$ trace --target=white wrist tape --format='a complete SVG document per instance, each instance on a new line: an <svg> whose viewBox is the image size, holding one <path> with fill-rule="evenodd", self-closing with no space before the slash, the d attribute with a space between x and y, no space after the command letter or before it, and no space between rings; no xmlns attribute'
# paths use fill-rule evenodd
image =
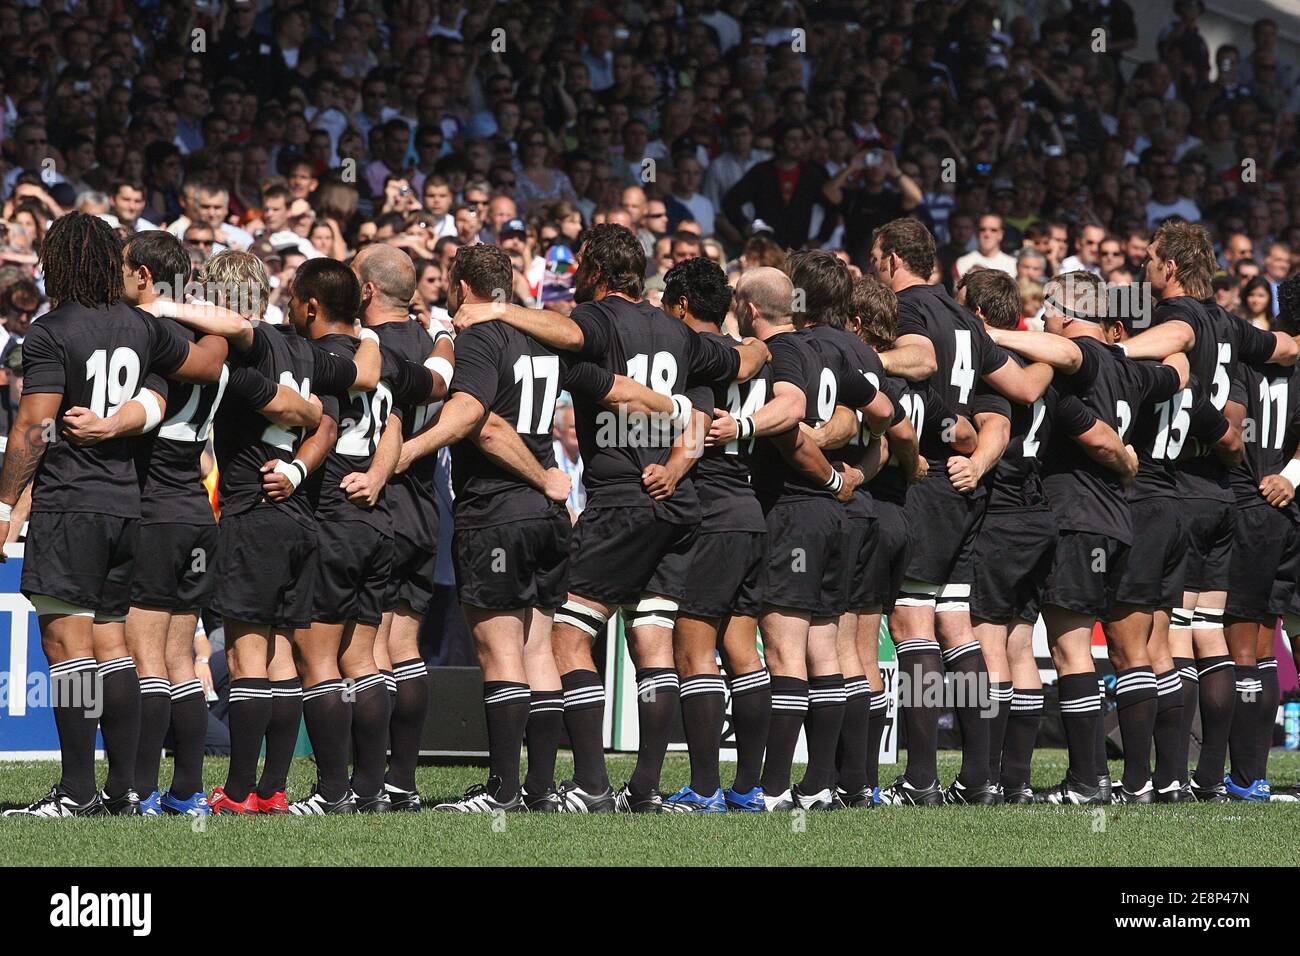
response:
<svg viewBox="0 0 1300 956"><path fill-rule="evenodd" d="M359 334L358 338L362 341L373 340L378 345L380 340L376 332L370 328L363 328Z"/></svg>
<svg viewBox="0 0 1300 956"><path fill-rule="evenodd" d="M752 416L747 416L736 419L737 431L737 439L742 440L752 438L756 430L756 426Z"/></svg>
<svg viewBox="0 0 1300 956"><path fill-rule="evenodd" d="M147 389L142 389L133 399L144 408L145 414L144 432L153 431L161 423L163 416L163 411L156 394Z"/></svg>
<svg viewBox="0 0 1300 956"><path fill-rule="evenodd" d="M307 475L307 468L299 459L295 459L291 462L278 461L272 470L286 476L295 490L298 488Z"/></svg>
<svg viewBox="0 0 1300 956"><path fill-rule="evenodd" d="M452 334L440 326L431 325L428 331L434 346L436 347L440 341L445 338L449 341L454 341Z"/></svg>
<svg viewBox="0 0 1300 956"><path fill-rule="evenodd" d="M1292 459L1286 465L1279 474L1287 480L1296 488L1300 488L1300 460Z"/></svg>
<svg viewBox="0 0 1300 956"><path fill-rule="evenodd" d="M13 506L6 503L0 502L0 521L10 521Z"/></svg>
<svg viewBox="0 0 1300 956"><path fill-rule="evenodd" d="M424 366L433 373L441 376L446 385L450 386L454 373L454 369L451 363L445 359L438 356L432 356L424 361Z"/></svg>
<svg viewBox="0 0 1300 956"><path fill-rule="evenodd" d="M154 302L156 313L159 317L174 318L179 314L179 307L174 301L167 299L159 299Z"/></svg>
<svg viewBox="0 0 1300 956"><path fill-rule="evenodd" d="M673 409L673 424L681 430L687 429L690 425L693 411L693 407L689 399L685 395L673 394L671 398Z"/></svg>
<svg viewBox="0 0 1300 956"><path fill-rule="evenodd" d="M832 475L823 485L824 489L829 491L833 494L838 494L843 485L843 479L841 473L833 470Z"/></svg>

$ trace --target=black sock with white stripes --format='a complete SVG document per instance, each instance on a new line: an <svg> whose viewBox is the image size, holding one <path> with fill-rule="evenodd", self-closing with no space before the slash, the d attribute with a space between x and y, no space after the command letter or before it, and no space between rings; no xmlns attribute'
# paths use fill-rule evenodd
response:
<svg viewBox="0 0 1300 956"><path fill-rule="evenodd" d="M675 716L680 706L679 679L673 668L641 668L636 671L638 699L638 718L639 744L637 762L628 784L629 790L636 795L645 795L658 789L664 760Z"/></svg>
<svg viewBox="0 0 1300 956"><path fill-rule="evenodd" d="M1256 739L1257 753L1256 767L1261 779L1268 779L1268 759L1272 744L1275 719L1280 699L1280 690L1277 661L1275 657L1265 657L1258 660L1257 664L1261 686L1260 705L1257 712Z"/></svg>
<svg viewBox="0 0 1300 956"><path fill-rule="evenodd" d="M392 709L396 706L397 688L397 683L395 675L392 670L385 670L381 669L379 672L384 681L385 688L389 696L390 704L390 725Z"/></svg>
<svg viewBox="0 0 1300 956"><path fill-rule="evenodd" d="M943 675L940 645L932 638L902 640L896 646L900 701L900 712L907 739L906 779L915 788L928 788L937 782L937 758L938 724L941 708L934 700L942 697Z"/></svg>
<svg viewBox="0 0 1300 956"><path fill-rule="evenodd" d="M352 702L345 694L345 685L341 677L317 683L303 690L303 712L316 764L319 793L329 801L338 801L349 787L348 764L351 751Z"/></svg>
<svg viewBox="0 0 1300 956"><path fill-rule="evenodd" d="M1122 670L1116 673L1116 698L1119 726L1124 750L1124 767L1122 784L1125 789L1135 793L1142 789L1151 779L1150 761L1152 740L1158 707L1156 678L1150 665Z"/></svg>
<svg viewBox="0 0 1300 956"><path fill-rule="evenodd" d="M224 793L236 803L243 802L255 785L257 765L271 715L272 702L270 680L263 678L239 678L231 681L227 719L230 735L230 759Z"/></svg>
<svg viewBox="0 0 1300 956"><path fill-rule="evenodd" d="M266 752L261 776L257 786L258 797L268 799L287 789L287 777L296 747L302 722L303 704L301 679L295 678L271 682L271 715L266 734Z"/></svg>
<svg viewBox="0 0 1300 956"><path fill-rule="evenodd" d="M166 677L140 677L140 731L135 766L135 780L134 787L143 800L159 789L158 777L164 739L170 723L171 709L171 685Z"/></svg>
<svg viewBox="0 0 1300 956"><path fill-rule="evenodd" d="M1183 681L1176 666L1172 670L1156 675L1157 691L1157 704L1153 735L1155 754L1155 768L1153 776L1153 784L1158 791L1169 788L1174 782L1185 781L1187 768L1184 748L1180 746L1179 736L1182 731L1183 709ZM1178 766L1178 757L1183 754L1182 766Z"/></svg>
<svg viewBox="0 0 1300 956"><path fill-rule="evenodd" d="M1182 684L1183 697L1182 720L1179 730L1178 748L1175 769L1182 772L1176 779L1187 781L1190 749L1191 732L1199 711L1199 672L1195 659L1174 657L1174 663L1179 672Z"/></svg>
<svg viewBox="0 0 1300 956"><path fill-rule="evenodd" d="M731 697L732 719L736 742L737 760L732 789L739 793L749 793L759 782L772 714L771 680L766 669L746 673L731 678Z"/></svg>
<svg viewBox="0 0 1300 956"><path fill-rule="evenodd" d="M690 786L697 793L707 797L720 790L719 754L725 709L725 681L718 673L693 675L682 679L680 687L680 704L691 769Z"/></svg>
<svg viewBox="0 0 1300 956"><path fill-rule="evenodd" d="M987 717L988 702L985 698L985 689L988 685L986 664L978 641L971 641L961 646L942 651L943 668L952 676L956 693L955 716L962 736L962 761L958 779L966 788L978 788L989 784L990 748L990 722Z"/></svg>
<svg viewBox="0 0 1300 956"><path fill-rule="evenodd" d="M1098 784L1098 770L1095 764L1097 723L1100 719L1100 706L1096 674L1092 672L1060 676L1058 687L1062 721L1067 741L1069 760L1068 778L1073 782L1088 788L1096 788Z"/></svg>
<svg viewBox="0 0 1300 956"><path fill-rule="evenodd" d="M1236 698L1229 736L1229 749L1231 757L1231 779L1238 787L1247 788L1257 779L1264 779L1259 767L1258 727L1263 691L1258 665L1238 665L1234 667Z"/></svg>
<svg viewBox="0 0 1300 956"><path fill-rule="evenodd" d="M564 728L564 694L557 690L542 691L532 690L530 696L530 709L525 731L528 760L527 772L524 786L530 795L540 795L553 789L555 785L555 768L557 752Z"/></svg>
<svg viewBox="0 0 1300 956"><path fill-rule="evenodd" d="M393 675L396 693L391 696L392 710L389 723L390 753L387 781L397 788L410 792L416 789L415 774L420 748L420 741L430 705L430 679L423 659L414 658L393 664Z"/></svg>
<svg viewBox="0 0 1300 956"><path fill-rule="evenodd" d="M187 799L203 790L202 770L208 719L206 696L202 683L196 678L171 686L170 722L173 742L173 774L169 789L172 794L181 799Z"/></svg>
<svg viewBox="0 0 1300 956"><path fill-rule="evenodd" d="M888 700L885 690L871 693L869 705L869 722L865 758L865 784L873 789L879 788L879 757L880 745L886 726Z"/></svg>
<svg viewBox="0 0 1300 956"><path fill-rule="evenodd" d="M108 760L108 771L104 791L111 797L120 797L134 786L135 762L139 745L140 723L140 689L138 675L133 658L125 656L98 664L103 709L100 718L100 727Z"/></svg>
<svg viewBox="0 0 1300 956"><path fill-rule="evenodd" d="M530 707L530 691L527 684L507 681L484 681L483 692L489 747L489 775L500 779L499 787L493 796L503 802L513 800L519 791L520 754Z"/></svg>
<svg viewBox="0 0 1300 956"><path fill-rule="evenodd" d="M98 696L101 687L94 657L73 658L50 666L51 688L55 721L59 739L62 770L59 787L79 804L88 801L97 792L94 762L95 740L99 719Z"/></svg>
<svg viewBox="0 0 1300 956"><path fill-rule="evenodd" d="M1109 777L1110 773L1108 759L1106 732L1105 728L1107 715L1110 707L1104 679L1098 677L1097 682L1099 706L1098 717L1096 724L1094 764L1099 776Z"/></svg>
<svg viewBox="0 0 1300 956"><path fill-rule="evenodd" d="M809 708L809 685L807 681L790 676L772 675L771 680L772 712L765 757L760 783L766 796L779 796L789 789L793 757L799 735Z"/></svg>
<svg viewBox="0 0 1300 956"><path fill-rule="evenodd" d="M844 680L845 701L843 723L840 732L836 756L837 786L849 793L856 792L866 785L867 763L867 753L870 725L870 686L865 676L856 676Z"/></svg>
<svg viewBox="0 0 1300 956"><path fill-rule="evenodd" d="M377 673L357 679L353 686L352 731L353 772L351 780L352 789L359 797L368 798L378 795L383 789L388 747L388 739L391 710L390 698L382 676Z"/></svg>
<svg viewBox="0 0 1300 956"><path fill-rule="evenodd" d="M562 675L561 679L564 696L564 722L574 757L574 781L580 789L590 794L602 794L610 788L604 757L603 742L603 723L605 698L602 680L595 671L575 670Z"/></svg>
<svg viewBox="0 0 1300 956"><path fill-rule="evenodd" d="M808 761L799 788L805 794L812 794L834 787L836 774L836 750L843 723L845 707L844 677L840 674L811 676L809 683L809 708L805 722L808 753Z"/></svg>
<svg viewBox="0 0 1300 956"><path fill-rule="evenodd" d="M994 709L989 718L989 782L996 785L1001 779L1002 752L1004 747L1006 730L1010 715L1011 705L1014 692L1012 681L1002 681L991 684L991 702Z"/></svg>
<svg viewBox="0 0 1300 956"><path fill-rule="evenodd" d="M1040 688L1017 688L1013 691L1002 749L1000 782L1005 790L1016 790L1028 787L1031 779L1031 760L1044 707L1044 691Z"/></svg>
<svg viewBox="0 0 1300 956"><path fill-rule="evenodd" d="M1233 661L1228 655L1215 656L1198 659L1202 737L1200 754L1194 777L1199 787L1210 788L1222 785L1225 770L1227 746L1236 698L1236 681Z"/></svg>

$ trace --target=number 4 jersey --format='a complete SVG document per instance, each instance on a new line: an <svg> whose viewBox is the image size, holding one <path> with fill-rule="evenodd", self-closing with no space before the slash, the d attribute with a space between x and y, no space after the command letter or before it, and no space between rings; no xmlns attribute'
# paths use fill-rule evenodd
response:
<svg viewBox="0 0 1300 956"><path fill-rule="evenodd" d="M91 309L76 303L64 303L32 324L23 344L24 392L63 395L55 420L47 424L49 443L34 478L32 512L89 512L125 518L140 517L140 480L136 464L139 440L118 440L82 447L63 439L57 430L65 412L73 406L87 407L104 418L135 397L149 372L167 376L181 366L188 355L188 343L146 313L122 302Z"/></svg>

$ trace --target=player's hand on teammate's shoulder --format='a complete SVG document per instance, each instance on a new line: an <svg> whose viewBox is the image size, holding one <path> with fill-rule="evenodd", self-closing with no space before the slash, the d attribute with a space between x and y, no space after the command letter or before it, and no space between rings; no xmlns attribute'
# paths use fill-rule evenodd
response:
<svg viewBox="0 0 1300 956"><path fill-rule="evenodd" d="M1282 474L1274 474L1265 477L1260 484L1260 492L1268 503L1276 508L1284 508L1290 505L1295 497L1295 487Z"/></svg>
<svg viewBox="0 0 1300 956"><path fill-rule="evenodd" d="M567 473L557 468L551 468L546 471L544 494L550 500L557 502L564 502L568 499L571 488L571 478Z"/></svg>
<svg viewBox="0 0 1300 956"><path fill-rule="evenodd" d="M63 417L63 435L76 445L83 446L95 445L111 437L113 433L110 420L100 416L90 409L80 406L69 408Z"/></svg>
<svg viewBox="0 0 1300 956"><path fill-rule="evenodd" d="M453 323L457 332L462 332L475 325L503 317L505 310L505 302L494 301L487 303L462 303L453 317Z"/></svg>
<svg viewBox="0 0 1300 956"><path fill-rule="evenodd" d="M735 439L737 435L737 427L734 419L726 409L714 408L713 417L705 443L706 447L713 447L726 444Z"/></svg>

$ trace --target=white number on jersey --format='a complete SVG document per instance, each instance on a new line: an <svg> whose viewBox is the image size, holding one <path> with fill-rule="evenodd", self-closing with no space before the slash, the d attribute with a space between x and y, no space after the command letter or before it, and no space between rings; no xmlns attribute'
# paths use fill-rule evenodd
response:
<svg viewBox="0 0 1300 956"><path fill-rule="evenodd" d="M755 379L748 383L748 390L742 402L740 394L741 383L733 383L728 387L727 398L728 411L734 420L754 415L767 401L765 380ZM739 439L733 439L724 446L724 454L739 455ZM751 437L747 441L746 454L752 454L755 438Z"/></svg>
<svg viewBox="0 0 1300 956"><path fill-rule="evenodd" d="M341 422L335 448L338 453L350 457L365 458L374 454L393 404L392 393L386 382L381 381L373 391L363 390L349 390L350 404L345 417Z"/></svg>
<svg viewBox="0 0 1300 956"><path fill-rule="evenodd" d="M1172 461L1177 459L1187 438L1190 421L1190 412L1192 397L1189 389L1182 389L1171 398L1157 405L1158 429L1153 446L1152 459Z"/></svg>
<svg viewBox="0 0 1300 956"><path fill-rule="evenodd" d="M960 329L955 331L956 339L956 354L950 380L951 384L959 389L958 403L964 407L967 403L975 382L975 374L973 366L972 335L970 330Z"/></svg>
<svg viewBox="0 0 1300 956"><path fill-rule="evenodd" d="M110 416L136 395L140 377L140 357L129 347L120 347L113 350L111 358L105 349L95 350L86 363L86 381L91 384L92 392L90 407L101 418Z"/></svg>
<svg viewBox="0 0 1300 956"><path fill-rule="evenodd" d="M1217 410L1222 411L1226 404L1229 391L1229 382L1228 367L1232 362L1232 348L1230 343L1217 343L1217 360L1210 394L1211 402Z"/></svg>
<svg viewBox="0 0 1300 956"><path fill-rule="evenodd" d="M1124 400L1118 400L1116 404L1116 413L1118 425L1117 430L1118 435L1121 440L1125 440L1126 434L1131 424L1132 418L1131 408L1128 402Z"/></svg>
<svg viewBox="0 0 1300 956"><path fill-rule="evenodd" d="M838 389L838 384L834 374L830 369L822 368L818 389L817 412L817 420L819 425L828 422L833 415L837 399Z"/></svg>
<svg viewBox="0 0 1300 956"><path fill-rule="evenodd" d="M286 452L293 452L302 434L302 428L289 428L273 423L265 428L261 438L263 442ZM282 371L279 380L279 384L285 385L295 390L306 401L310 395L310 378L305 378L300 382L296 380L291 371Z"/></svg>
<svg viewBox="0 0 1300 956"><path fill-rule="evenodd" d="M1034 401L1031 411L1031 426L1023 441L1023 458L1037 458L1040 442L1037 436L1045 417L1045 402L1041 398Z"/></svg>
<svg viewBox="0 0 1300 956"><path fill-rule="evenodd" d="M1262 425L1259 438L1262 447L1280 450L1283 446L1286 429L1286 412L1288 401L1288 378L1276 378L1271 380L1261 380L1259 388L1259 396L1262 409Z"/></svg>
<svg viewBox="0 0 1300 956"><path fill-rule="evenodd" d="M519 412L516 431L521 434L545 434L551 431L559 383L559 358L554 355L533 356L521 354L514 366L515 382L520 385ZM541 405L536 410L534 419L534 380L543 381Z"/></svg>
<svg viewBox="0 0 1300 956"><path fill-rule="evenodd" d="M178 411L166 419L159 429L158 437L179 442L203 443L208 440L214 418L228 383L229 369L223 365L219 381L214 385L191 385L188 399ZM205 395L211 396L211 402L205 409L202 405ZM172 392L180 391L180 385L172 385Z"/></svg>
<svg viewBox="0 0 1300 956"><path fill-rule="evenodd" d="M659 394L673 395L677 381L678 368L675 356L667 351L655 352L652 358L643 352L629 358L627 365L627 375L639 384L650 388Z"/></svg>

